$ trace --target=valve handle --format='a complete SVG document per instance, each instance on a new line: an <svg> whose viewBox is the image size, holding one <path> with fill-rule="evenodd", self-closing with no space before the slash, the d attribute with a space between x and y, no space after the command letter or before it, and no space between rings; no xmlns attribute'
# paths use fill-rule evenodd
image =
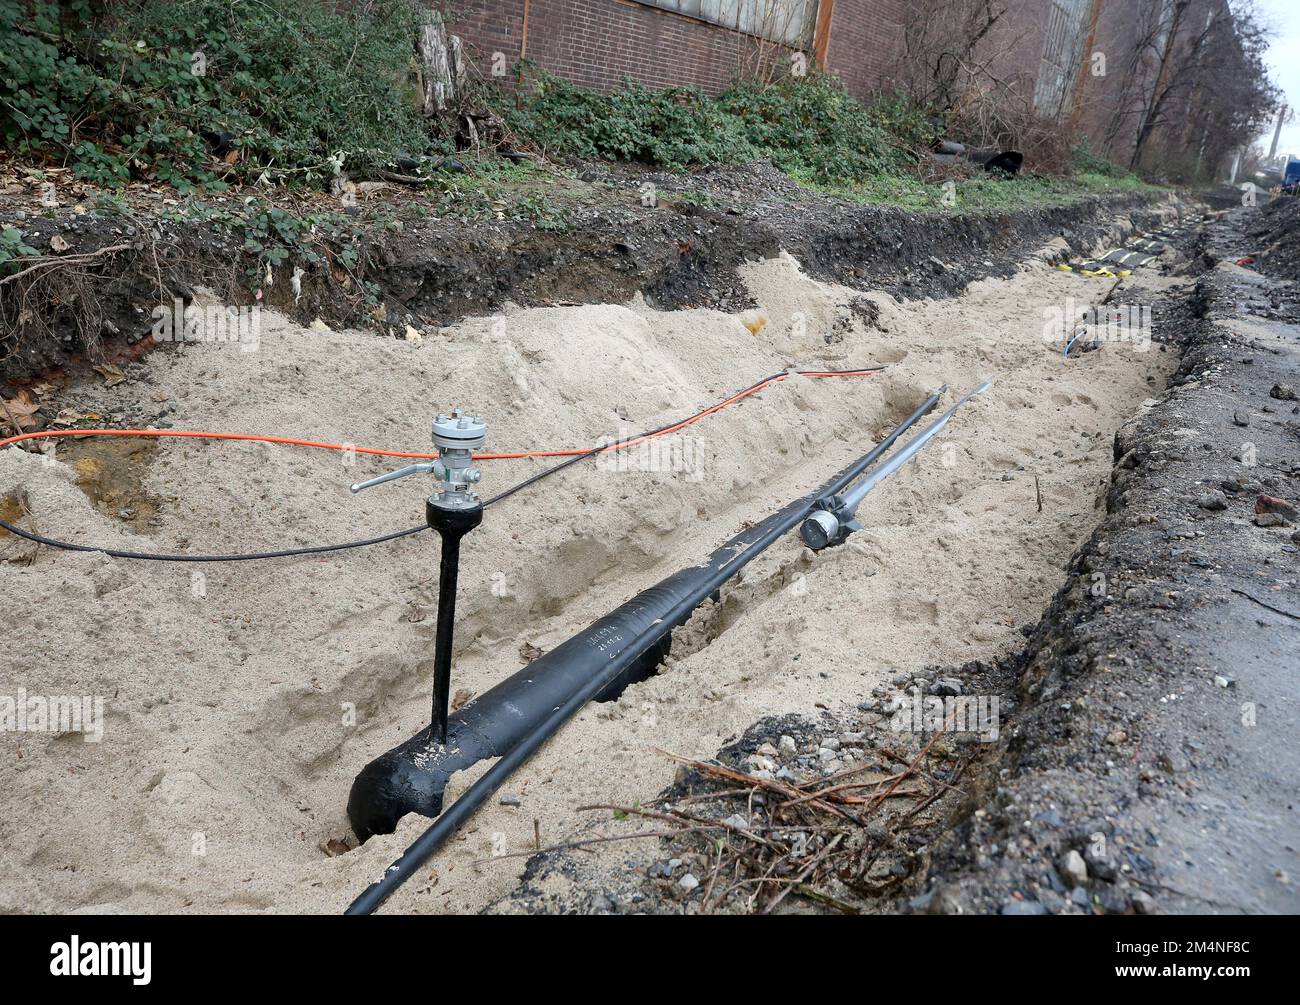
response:
<svg viewBox="0 0 1300 1005"><path fill-rule="evenodd" d="M362 482L352 484L349 489L354 493L413 474L430 473L438 474L441 478L442 468L442 462L437 460L427 462L415 463Z"/></svg>

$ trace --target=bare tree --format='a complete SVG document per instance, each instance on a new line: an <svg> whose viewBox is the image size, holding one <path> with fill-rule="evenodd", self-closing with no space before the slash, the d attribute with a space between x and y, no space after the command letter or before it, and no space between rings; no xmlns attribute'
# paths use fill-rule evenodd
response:
<svg viewBox="0 0 1300 1005"><path fill-rule="evenodd" d="M946 132L976 146L1020 149L1032 163L1045 169L1062 169L1068 165L1068 129L1056 116L1043 116L1034 104L1036 75L1026 70L1022 52L1023 38L1007 18L1011 3L1006 0L920 0L907 4L904 27L904 46L896 78L911 101L940 119Z"/></svg>
<svg viewBox="0 0 1300 1005"><path fill-rule="evenodd" d="M1203 29L1184 41L1181 36L1184 21L1192 0L1174 0L1166 23L1162 23L1157 50L1158 70L1154 87L1150 90L1128 165L1134 169L1140 165L1145 147L1155 129L1162 121L1161 117L1171 94L1190 74L1186 71L1200 59L1209 33L1226 6L1211 11Z"/></svg>
<svg viewBox="0 0 1300 1005"><path fill-rule="evenodd" d="M950 111L972 87L982 87L999 83L992 69L1002 55L983 44L1007 13L1007 4L1001 0L920 0L907 5L904 23L904 48L900 69L900 82L908 95L919 104L942 113Z"/></svg>
<svg viewBox="0 0 1300 1005"><path fill-rule="evenodd" d="M1230 4L1227 0L1143 0L1134 6L1133 41L1123 59L1124 72L1104 134L1103 149L1124 158L1132 169L1157 168L1161 174L1185 178L1199 177L1216 165L1228 143L1240 145L1275 103L1262 56L1267 40L1249 3Z"/></svg>

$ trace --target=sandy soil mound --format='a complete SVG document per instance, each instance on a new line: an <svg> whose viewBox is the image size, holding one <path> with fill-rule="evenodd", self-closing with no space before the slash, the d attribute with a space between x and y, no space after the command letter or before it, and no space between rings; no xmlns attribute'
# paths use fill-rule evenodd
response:
<svg viewBox="0 0 1300 1005"><path fill-rule="evenodd" d="M1174 354L1116 344L1067 362L1042 334L1049 312L1102 295L1108 287L1034 262L1012 278L978 282L952 301L906 303L812 281L785 255L741 270L768 323L707 310L659 312L640 304L521 310L463 323L417 345L362 333L310 330L264 315L258 352L208 344L154 354L119 387L86 390L79 405L107 416L161 416L179 428L257 432L425 451L432 414L460 403L486 416L491 450L583 446L682 417L790 364L824 369L889 363L876 378L793 379L691 427L677 446L624 463L582 464L495 508L464 544L454 686L477 694L577 629L856 458L942 382L961 392L987 375L997 386L958 415L940 440L862 508L868 531L815 559L792 537L774 547L687 629L692 641L615 704L587 708L511 784L520 806L492 806L391 903L391 910L473 911L511 887L523 860L473 865L494 853L531 848L536 823L544 841L561 840L583 801L636 801L664 787L674 771L649 746L703 757L764 713L850 705L902 668L980 658L1008 649L1062 580L1061 563L1094 526L1116 427L1164 384ZM0 819L1 911L339 911L425 826L418 818L346 855L329 857L321 846L350 839L343 807L352 777L365 762L420 728L428 711L435 614L437 544L429 534L362 551L287 561L193 567L43 550L0 536L0 581L12 627L0 670L0 694L103 696L103 742L43 731L0 735L7 776ZM134 458L141 507L93 500L75 463L0 450L0 497L15 501L31 528L63 539L143 550L248 551L346 540L421 523L428 484L414 478L352 497L346 486L402 462L270 445L166 441ZM487 495L537 470L535 461L485 464Z"/></svg>

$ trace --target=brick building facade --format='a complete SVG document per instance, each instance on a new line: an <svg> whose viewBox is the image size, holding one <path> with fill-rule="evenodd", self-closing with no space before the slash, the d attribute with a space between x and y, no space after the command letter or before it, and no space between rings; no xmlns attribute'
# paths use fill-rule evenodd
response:
<svg viewBox="0 0 1300 1005"><path fill-rule="evenodd" d="M483 74L490 75L494 53L501 53L507 66L524 56L541 68L587 87L606 89L619 85L626 76L653 88L686 84L719 91L761 59L772 59L779 44L709 19L672 10L673 0L450 0L452 27ZM902 39L902 17L906 0L806 0L806 29L799 44L787 48L803 50L842 78L850 91L861 97L886 85ZM735 10L736 0L722 0L720 10ZM709 0L697 1L694 7L707 9ZM680 0L684 9L691 0Z"/></svg>
<svg viewBox="0 0 1300 1005"><path fill-rule="evenodd" d="M908 0L834 0L819 43L818 53L826 53L819 60L828 70L841 78L850 92L861 98L873 92L889 88L896 60L902 51L904 16Z"/></svg>
<svg viewBox="0 0 1300 1005"><path fill-rule="evenodd" d="M892 90L905 44L907 15L917 9L912 0L426 0L444 8L469 57L484 76L502 75L523 56L544 70L588 87L607 91L629 78L651 87L694 85L715 93L765 60L788 59L795 50L840 78L851 93L860 98ZM980 44L991 78L1044 118L1066 121L1089 137L1094 149L1125 163L1161 69L1133 41L1168 18L1175 5L1165 0L1007 0L1004 14ZM778 31L745 19L747 11L789 6L795 21ZM1183 26L1197 25L1226 0L1189 0ZM1093 73L1096 53L1109 57L1103 75Z"/></svg>

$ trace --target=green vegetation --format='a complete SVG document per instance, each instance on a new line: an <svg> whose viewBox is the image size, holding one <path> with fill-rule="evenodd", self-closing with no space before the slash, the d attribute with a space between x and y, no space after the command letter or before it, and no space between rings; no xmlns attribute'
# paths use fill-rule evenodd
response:
<svg viewBox="0 0 1300 1005"><path fill-rule="evenodd" d="M607 94L592 92L546 74L536 76L534 90L520 110L506 105L501 110L512 128L554 155L641 163L675 169L765 159L795 176L828 183L880 174L902 174L906 163L903 151L878 116L855 100L833 79L817 72L802 79L791 79L764 87L754 82L738 83L712 99L696 88L647 89L632 82Z"/></svg>
<svg viewBox="0 0 1300 1005"><path fill-rule="evenodd" d="M211 192L257 179L322 188L344 168L356 178L393 163L398 156L452 155L454 117L426 119L421 113L411 45L423 5L417 0L374 2L271 0L64 0L0 0L0 143L20 155L68 164L78 176L110 190L134 179ZM952 205L953 188L918 177L933 168L926 152L937 128L928 112L899 94L866 107L821 71L773 83L737 82L714 98L695 88L651 90L631 82L603 95L522 66L531 84L518 108L513 95L487 93L516 139L556 157L631 161L672 170L766 159L804 185L859 201L938 210ZM518 219L548 230L567 227L567 214L540 176L555 180L555 173L488 157L471 161L464 172L438 172L424 187L436 211L472 219ZM1139 185L1133 176L1083 147L1074 149L1074 176L995 179L975 170L953 172L957 208L1008 207L1065 201L1090 192ZM313 215L290 216L277 210L232 223L250 256L273 266L298 248L309 252L320 234L339 242L348 225Z"/></svg>
<svg viewBox="0 0 1300 1005"><path fill-rule="evenodd" d="M83 178L105 186L143 177L187 189L196 184L217 188L227 179L249 180L265 173L312 182L332 175L341 158L350 169L388 163L400 149L418 154L447 145L430 133L408 78L418 5L412 0L391 0L381 4L299 3L294 0L189 0L183 4L150 0L109 4L85 0L0 0L0 140L12 151L64 160Z"/></svg>
<svg viewBox="0 0 1300 1005"><path fill-rule="evenodd" d="M272 267L278 267L292 256L313 264L323 262L327 246L333 250L333 259L351 273L360 264L359 236L345 215L332 212L318 212L296 215L276 206L256 201L236 208L199 206L185 213L185 219L203 219L241 239L243 252Z"/></svg>
<svg viewBox="0 0 1300 1005"><path fill-rule="evenodd" d="M592 92L545 74L535 74L534 90L520 109L504 105L501 110L513 129L555 156L639 162L672 170L766 159L809 188L864 203L881 203L919 210L1016 208L1069 202L1098 192L1143 187L1137 176L1097 156L1083 144L1074 151L1075 174L1065 177L1025 175L1010 181L985 175L953 179L950 184L922 181L915 169L935 135L931 118L901 95L884 98L868 108L849 96L835 80L817 71L802 79L789 79L764 87L752 82L736 84L713 99L693 87L653 91L631 82L605 95Z"/></svg>
<svg viewBox="0 0 1300 1005"><path fill-rule="evenodd" d="M1093 152L1087 136L1082 136L1072 150L1072 165L1075 173L1113 179L1125 183L1136 180L1136 176L1129 170Z"/></svg>
<svg viewBox="0 0 1300 1005"><path fill-rule="evenodd" d="M23 232L15 227L4 227L0 232L0 275L10 270L19 259L36 255L37 251L25 243Z"/></svg>

